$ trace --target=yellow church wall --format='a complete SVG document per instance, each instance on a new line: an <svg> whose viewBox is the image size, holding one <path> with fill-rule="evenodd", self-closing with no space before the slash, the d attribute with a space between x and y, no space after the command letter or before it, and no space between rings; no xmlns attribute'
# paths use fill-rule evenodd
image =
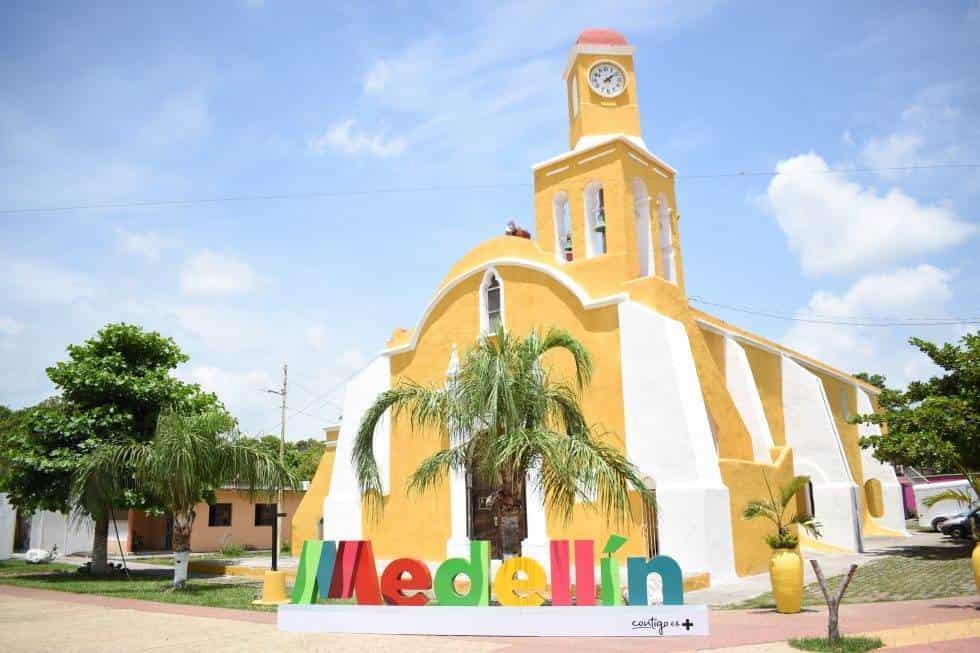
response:
<svg viewBox="0 0 980 653"><path fill-rule="evenodd" d="M582 54L577 57L571 75L577 76L578 82L579 109L576 117L570 122L569 143L573 148L581 136L612 133L621 133L640 136L640 121L637 100L637 87L632 56L625 56L605 54ZM627 82L625 91L616 98L605 98L594 93L588 83L588 71L595 62L609 60L621 66L626 74Z"/></svg>
<svg viewBox="0 0 980 653"><path fill-rule="evenodd" d="M502 280L505 324L516 335L555 325L570 330L592 355L594 368L592 383L580 399L589 421L622 449L624 425L619 348L618 315L616 305L586 310L568 288L539 270L503 265L495 267ZM392 421L391 492L380 520L365 510L363 519L364 537L372 540L379 558L408 554L432 561L445 557L445 543L450 534L450 512L448 482L419 496L406 494L407 479L424 458L445 445L436 433L413 435L404 414ZM479 288L484 274L480 271L459 282L437 303L420 329L417 345L413 350L391 356L392 383L405 380L442 385L454 342L461 358L479 335ZM625 529L608 524L587 505L576 506L572 523L563 525L556 516L548 515L548 537L570 537L571 532L603 542L608 535ZM545 365L554 376L574 380L571 357L559 351L545 356ZM636 527L622 555L638 555L644 553L644 541Z"/></svg>
<svg viewBox="0 0 980 653"><path fill-rule="evenodd" d="M869 492L874 492L876 488L870 488L864 475L859 442L859 431L857 425L848 423L847 418L856 414L856 389L851 384L845 384L838 379L818 373L827 395L844 450L846 459L853 478L858 487L861 515L862 533L866 536L895 536L895 532L881 525L878 519L873 516L872 509L874 500L881 506L880 484L877 488L877 496L869 496Z"/></svg>
<svg viewBox="0 0 980 653"><path fill-rule="evenodd" d="M726 373L725 362L725 340L723 336L715 332L700 329L701 333L704 338L709 351L720 373L724 377Z"/></svg>
<svg viewBox="0 0 980 653"><path fill-rule="evenodd" d="M782 398L782 373L781 358L775 354L741 342L746 354L760 398L774 444L778 447L786 446L785 425Z"/></svg>
<svg viewBox="0 0 980 653"><path fill-rule="evenodd" d="M750 501L767 498L766 478L773 487L781 486L794 478L792 449L778 446L773 453L774 462L770 465L744 460L721 459L719 463L723 481L729 490L736 575L742 576L767 572L771 551L765 540L765 536L775 534L775 529L769 521L760 519L747 520L742 517L743 510ZM792 502L786 517L790 519L795 513L795 506Z"/></svg>
<svg viewBox="0 0 980 653"><path fill-rule="evenodd" d="M323 513L323 502L329 490L330 482L336 451L334 447L325 450L310 484L294 514L291 524L291 550L294 556L298 556L304 541L318 538L318 523Z"/></svg>

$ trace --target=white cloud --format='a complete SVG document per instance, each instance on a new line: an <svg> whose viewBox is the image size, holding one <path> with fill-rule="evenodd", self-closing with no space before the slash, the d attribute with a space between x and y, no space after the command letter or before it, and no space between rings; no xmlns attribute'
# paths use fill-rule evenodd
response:
<svg viewBox="0 0 980 653"><path fill-rule="evenodd" d="M401 138L388 138L384 132L371 134L358 128L354 119L348 119L331 125L323 134L312 139L310 143L310 149L317 154L322 154L329 150L350 156L357 156L365 154L380 158L386 158L398 156L403 153L406 147L406 141Z"/></svg>
<svg viewBox="0 0 980 653"><path fill-rule="evenodd" d="M125 253L139 256L151 262L157 262L165 249L172 247L176 244L173 239L163 236L153 231L143 232L134 232L121 228L116 228L119 250Z"/></svg>
<svg viewBox="0 0 980 653"><path fill-rule="evenodd" d="M861 161L869 167L878 168L892 168L915 165L923 165L929 162L922 157L922 149L925 143L924 139L920 134L913 132L905 132L901 133L894 133L882 139L873 138L868 141L861 152ZM883 173L894 172L887 170L878 170Z"/></svg>
<svg viewBox="0 0 980 653"><path fill-rule="evenodd" d="M478 160L497 168L516 159L525 162L553 154L554 143L561 142L555 117L565 111L565 89L560 77L568 50L584 27L606 24L611 14L633 39L650 32L682 29L710 12L718 2L689 0L684 2L632 0L584 3L547 0L540 2L504 2L476 5L460 16L465 20L450 30L426 29L423 36L393 47L388 46L366 67L361 79L362 89L375 108L397 112L414 125L403 137L415 149L428 156L428 165L449 169Z"/></svg>
<svg viewBox="0 0 980 653"><path fill-rule="evenodd" d="M24 325L20 322L12 318L5 316L0 316L0 334L8 336L15 336L21 333L24 329Z"/></svg>
<svg viewBox="0 0 980 653"><path fill-rule="evenodd" d="M945 206L925 206L895 187L882 194L873 187L865 187L847 180L843 174L831 171L825 160L813 152L781 161L776 165L777 173L767 188L767 207L788 239L790 248L800 256L804 271L812 275L847 272L868 268L960 244L975 232L975 227L962 221L952 209Z"/></svg>
<svg viewBox="0 0 980 653"><path fill-rule="evenodd" d="M327 329L322 325L313 325L306 330L306 342L317 351L324 351L327 344Z"/></svg>
<svg viewBox="0 0 980 653"><path fill-rule="evenodd" d="M945 317L953 295L950 285L952 274L927 264L863 277L841 294L824 291L814 293L806 307L796 312L796 318L840 322L897 322ZM915 335L949 339L949 327L877 327L799 321L795 323L782 340L787 346L849 372L865 371L886 374L891 384L903 384L912 379L926 374L933 368L918 359L922 356L905 343L908 336Z"/></svg>
<svg viewBox="0 0 980 653"><path fill-rule="evenodd" d="M963 144L975 140L962 132L961 113L954 103L960 93L959 86L952 84L936 84L925 88L905 107L890 133L869 138L858 154L860 165L877 169L877 174L884 179L893 180L908 177L909 171L895 168L932 165L945 162L953 162L964 158L973 159Z"/></svg>
<svg viewBox="0 0 980 653"><path fill-rule="evenodd" d="M9 288L14 295L25 301L41 303L66 304L95 297L100 291L86 275L65 269L51 263L36 261L14 261L3 264L1 283Z"/></svg>
<svg viewBox="0 0 980 653"><path fill-rule="evenodd" d="M268 373L260 370L232 371L209 365L198 365L180 371L179 375L184 381L198 384L205 390L216 394L234 414L238 414L238 409L251 403L266 402L266 398L262 395L266 389L276 385Z"/></svg>
<svg viewBox="0 0 980 653"><path fill-rule="evenodd" d="M181 288L185 294L203 296L240 295L249 293L256 286L256 277L248 264L226 255L206 250L200 252L186 262L180 274Z"/></svg>

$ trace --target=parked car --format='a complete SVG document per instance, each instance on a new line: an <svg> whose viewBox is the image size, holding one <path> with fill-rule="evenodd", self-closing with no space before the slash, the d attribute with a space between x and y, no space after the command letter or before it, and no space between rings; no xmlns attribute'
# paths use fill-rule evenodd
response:
<svg viewBox="0 0 980 653"><path fill-rule="evenodd" d="M967 538L971 533L971 529L970 522L973 521L975 526L980 530L980 508L973 508L962 515L951 518L942 523L939 529L943 534L958 538Z"/></svg>
<svg viewBox="0 0 980 653"><path fill-rule="evenodd" d="M947 520L965 517L968 514L974 509L971 507L956 513L945 514L934 517L931 521L932 529L938 532L940 528Z"/></svg>

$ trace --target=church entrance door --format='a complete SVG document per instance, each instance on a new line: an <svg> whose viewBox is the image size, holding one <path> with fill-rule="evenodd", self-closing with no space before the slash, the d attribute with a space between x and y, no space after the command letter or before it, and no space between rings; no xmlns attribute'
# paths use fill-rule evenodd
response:
<svg viewBox="0 0 980 653"><path fill-rule="evenodd" d="M468 537L472 540L485 540L491 542L491 559L503 559L501 530L498 518L494 516L492 509L492 502L496 486L476 477L471 473L467 473L468 516ZM520 540L527 538L526 491L522 505L520 531ZM520 544L516 550L505 552L514 555L520 555Z"/></svg>

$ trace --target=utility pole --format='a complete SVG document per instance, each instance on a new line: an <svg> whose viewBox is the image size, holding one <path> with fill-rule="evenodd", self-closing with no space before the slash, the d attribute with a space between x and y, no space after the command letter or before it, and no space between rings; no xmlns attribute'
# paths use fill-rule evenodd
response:
<svg viewBox="0 0 980 653"><path fill-rule="evenodd" d="M281 390L267 390L267 392L279 395L281 399L281 414L279 456L280 465L284 465L284 459L286 424L287 408L288 376L288 365L284 363L283 368L283 377ZM284 490L281 482L278 489L278 501L276 508L275 548L272 553L272 570L276 571L278 557L281 550L282 518L284 514Z"/></svg>

